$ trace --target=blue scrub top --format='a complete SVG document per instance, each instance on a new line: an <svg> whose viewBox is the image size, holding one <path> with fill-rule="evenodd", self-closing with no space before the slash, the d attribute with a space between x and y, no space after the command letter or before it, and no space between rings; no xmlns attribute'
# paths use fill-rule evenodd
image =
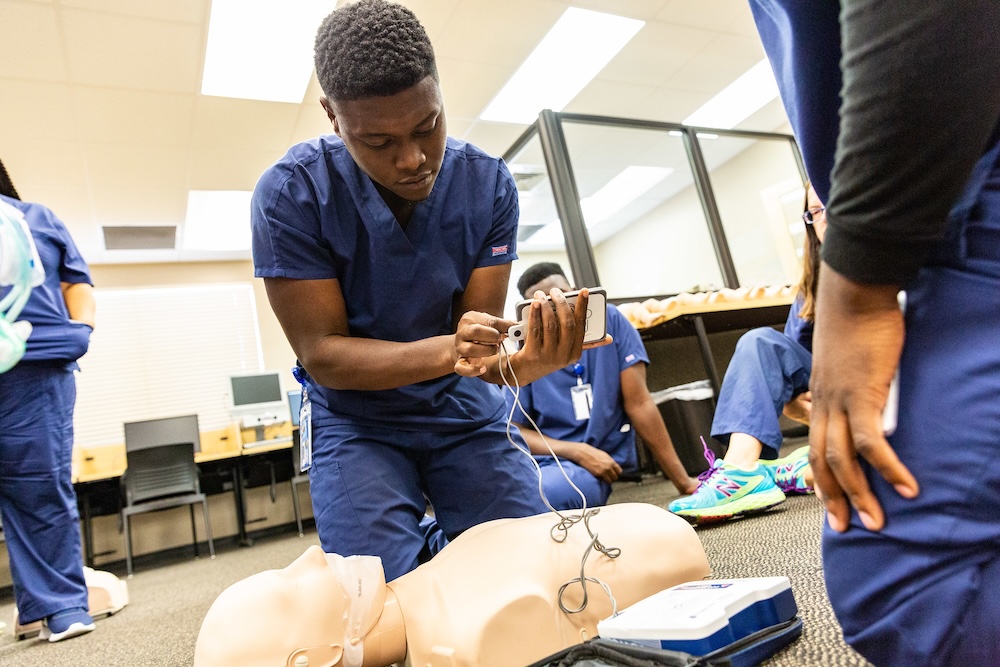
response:
<svg viewBox="0 0 1000 667"><path fill-rule="evenodd" d="M606 452L625 469L636 468L635 433L631 428L622 433L622 426L628 422L622 399L620 373L636 363L648 363L649 359L639 334L615 306L607 304L607 330L614 340L613 344L584 351L580 362L583 366L582 381L592 385L593 402L590 420L576 420L571 397L571 388L577 385L577 377L573 365L554 372L522 388L520 394L520 401L525 411L535 420L542 434L556 439L577 442L585 442ZM525 421L520 412L515 412L513 421L520 423ZM512 405L512 397L508 397L508 405Z"/></svg>
<svg viewBox="0 0 1000 667"><path fill-rule="evenodd" d="M22 211L38 251L45 274L44 283L33 289L18 319L30 322L33 328L26 342L26 351L22 362L74 361L87 352L91 330L89 325L71 322L62 292L61 283L82 283L93 284L87 265L72 239L64 223L55 216L51 210L39 204L24 202L0 195L2 201ZM10 287L0 288L0 296L6 294Z"/></svg>
<svg viewBox="0 0 1000 667"><path fill-rule="evenodd" d="M791 306L787 320L784 329L784 334L791 339L797 342L807 350L811 352L814 323L798 316L804 302L801 296L798 296Z"/></svg>
<svg viewBox="0 0 1000 667"><path fill-rule="evenodd" d="M252 199L253 256L256 276L308 280L337 279L343 292L351 336L401 342L409 342L454 332L453 303L464 291L474 269L508 263L516 259L516 233L519 210L515 183L504 163L469 144L449 137L441 170L429 198L417 205L404 231L367 175L359 168L338 136L328 135L296 145L260 178ZM316 419L417 430L450 431L473 427L499 418L504 406L500 388L478 379L452 375L391 390L373 391L337 390L319 386L305 375Z"/></svg>

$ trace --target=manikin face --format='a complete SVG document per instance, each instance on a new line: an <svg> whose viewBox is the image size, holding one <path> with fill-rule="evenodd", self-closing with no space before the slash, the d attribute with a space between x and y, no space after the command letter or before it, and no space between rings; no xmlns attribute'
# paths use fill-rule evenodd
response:
<svg viewBox="0 0 1000 667"><path fill-rule="evenodd" d="M293 649L343 642L346 613L350 602L335 572L320 547L312 546L285 569L265 571L236 583L220 595L206 617L196 646L195 665L255 667L283 665Z"/></svg>
<svg viewBox="0 0 1000 667"><path fill-rule="evenodd" d="M813 227L816 233L818 240L822 243L824 239L827 225L825 210L817 214L814 212L814 218ZM807 195L807 206L810 211L815 211L824 207L813 187L810 184Z"/></svg>
<svg viewBox="0 0 1000 667"><path fill-rule="evenodd" d="M357 164L376 183L405 201L420 202L429 196L439 173L443 159L447 135L445 116L438 83L430 76L419 83L395 95L337 102L321 97L321 102L333 125L334 131L343 141Z"/></svg>

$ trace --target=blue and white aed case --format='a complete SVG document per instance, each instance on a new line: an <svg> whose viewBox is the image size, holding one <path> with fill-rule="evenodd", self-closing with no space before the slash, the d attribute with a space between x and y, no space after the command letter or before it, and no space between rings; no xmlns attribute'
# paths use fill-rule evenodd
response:
<svg viewBox="0 0 1000 667"><path fill-rule="evenodd" d="M798 612L788 577L763 577L689 582L664 590L634 604L615 616L598 622L597 630L601 638L654 648L678 651L701 656L734 643L759 631L792 620Z"/></svg>

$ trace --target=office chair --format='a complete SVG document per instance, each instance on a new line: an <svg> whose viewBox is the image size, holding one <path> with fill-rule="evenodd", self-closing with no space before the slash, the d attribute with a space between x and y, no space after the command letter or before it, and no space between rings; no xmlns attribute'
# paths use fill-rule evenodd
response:
<svg viewBox="0 0 1000 667"><path fill-rule="evenodd" d="M158 511L188 505L190 510L195 557L199 557L194 511L194 504L202 503L206 534L211 556L214 560L215 555L209 511L205 494L201 492L198 470L194 460L194 443L170 444L128 451L128 439L126 438L127 468L122 478L125 496L125 503L121 512L125 536L128 577L132 577L132 542L129 518L137 514Z"/></svg>
<svg viewBox="0 0 1000 667"><path fill-rule="evenodd" d="M304 535L300 504L297 489L298 485L310 483L308 473L304 473L300 472L300 452L299 429L295 428L293 431L292 454L292 476L290 480L292 500L298 531L300 537Z"/></svg>

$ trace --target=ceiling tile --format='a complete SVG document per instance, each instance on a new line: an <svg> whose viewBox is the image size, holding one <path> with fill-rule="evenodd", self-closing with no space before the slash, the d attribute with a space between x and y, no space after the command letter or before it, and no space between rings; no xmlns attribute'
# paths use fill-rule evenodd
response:
<svg viewBox="0 0 1000 667"><path fill-rule="evenodd" d="M435 48L447 30L449 21L457 6L462 3L462 0L401 0L399 3L409 8L416 16L427 32L428 36Z"/></svg>
<svg viewBox="0 0 1000 667"><path fill-rule="evenodd" d="M317 103L312 105L305 104L301 106L297 119L289 136L286 148L298 143L323 135L333 133L332 125L322 108Z"/></svg>
<svg viewBox="0 0 1000 667"><path fill-rule="evenodd" d="M186 145L190 141L195 100L195 94L184 95L112 89L89 86L76 86L73 93L81 138L84 142L121 144Z"/></svg>
<svg viewBox="0 0 1000 667"><path fill-rule="evenodd" d="M157 145L84 143L82 149L89 182L95 187L177 188L187 190L188 165L190 156L189 149L185 146L178 147Z"/></svg>
<svg viewBox="0 0 1000 667"><path fill-rule="evenodd" d="M205 35L202 26L173 22L135 18L67 8L63 13L63 23L70 74L73 82L145 90L194 93L200 89Z"/></svg>
<svg viewBox="0 0 1000 667"><path fill-rule="evenodd" d="M71 90L69 84L0 79L3 102L0 106L0 139L5 143L10 140L47 142L55 140L76 141L79 135Z"/></svg>
<svg viewBox="0 0 1000 667"><path fill-rule="evenodd" d="M635 106L633 115L635 118L667 122L680 123L710 98L709 94L663 87L656 90Z"/></svg>
<svg viewBox="0 0 1000 667"><path fill-rule="evenodd" d="M459 117L473 119L478 117L511 76L512 71L506 68L494 65L486 65L470 61L450 58L438 58L438 66L445 109L449 117Z"/></svg>
<svg viewBox="0 0 1000 667"><path fill-rule="evenodd" d="M253 190L262 173L283 156L286 151L256 151L249 148L242 150L209 149L197 148L192 150L189 183L190 190Z"/></svg>
<svg viewBox="0 0 1000 667"><path fill-rule="evenodd" d="M673 25L661 22L648 22L609 64L599 73L598 79L655 86L660 85L706 48L714 38L714 33L701 29Z"/></svg>
<svg viewBox="0 0 1000 667"><path fill-rule="evenodd" d="M87 186L85 167L79 145L77 142L4 140L2 160L19 194L26 199L46 204L51 187L57 185L82 188Z"/></svg>
<svg viewBox="0 0 1000 667"><path fill-rule="evenodd" d="M57 10L52 6L27 4L20 2L0 1L0 24L3 28L3 34L0 40L0 77L39 81L65 81L67 77L65 54L59 32Z"/></svg>
<svg viewBox="0 0 1000 667"><path fill-rule="evenodd" d="M171 0L167 2L122 2L122 0L60 0L60 6L135 17L198 24L206 21L210 7L210 0Z"/></svg>
<svg viewBox="0 0 1000 667"><path fill-rule="evenodd" d="M612 0L573 0L572 6L648 21L654 19L661 10L668 4L669 0Z"/></svg>
<svg viewBox="0 0 1000 667"><path fill-rule="evenodd" d="M652 87L611 81L594 80L567 105L564 111L568 112L607 116L616 116L628 118L635 117L635 109L642 101L650 96L656 89Z"/></svg>
<svg viewBox="0 0 1000 667"><path fill-rule="evenodd" d="M95 187L91 189L93 202L95 223L99 225L137 225L154 224L177 225L183 222L185 214L187 198L187 190L175 188Z"/></svg>
<svg viewBox="0 0 1000 667"><path fill-rule="evenodd" d="M282 150L288 147L289 140L300 112L301 105L198 95L196 99L192 145L198 147L231 147L239 145L253 136L256 148ZM321 107L316 103L317 112L322 113Z"/></svg>
<svg viewBox="0 0 1000 667"><path fill-rule="evenodd" d="M478 121L465 131L460 138L475 145L490 155L501 156L521 136L528 126L524 125Z"/></svg>
<svg viewBox="0 0 1000 667"><path fill-rule="evenodd" d="M763 47L758 39L736 35L718 34L704 50L688 62L685 67L673 74L666 82L667 87L710 93L706 100L727 86L764 58Z"/></svg>
<svg viewBox="0 0 1000 667"><path fill-rule="evenodd" d="M502 2L461 2L452 16L445 34L441 35L435 44L435 50L438 58L449 58L509 68L508 78L524 61L566 9L566 4L549 0L506 0Z"/></svg>
<svg viewBox="0 0 1000 667"><path fill-rule="evenodd" d="M716 32L728 26L735 20L745 20L747 13L748 0L673 0L662 6L655 19L677 24L710 29Z"/></svg>

